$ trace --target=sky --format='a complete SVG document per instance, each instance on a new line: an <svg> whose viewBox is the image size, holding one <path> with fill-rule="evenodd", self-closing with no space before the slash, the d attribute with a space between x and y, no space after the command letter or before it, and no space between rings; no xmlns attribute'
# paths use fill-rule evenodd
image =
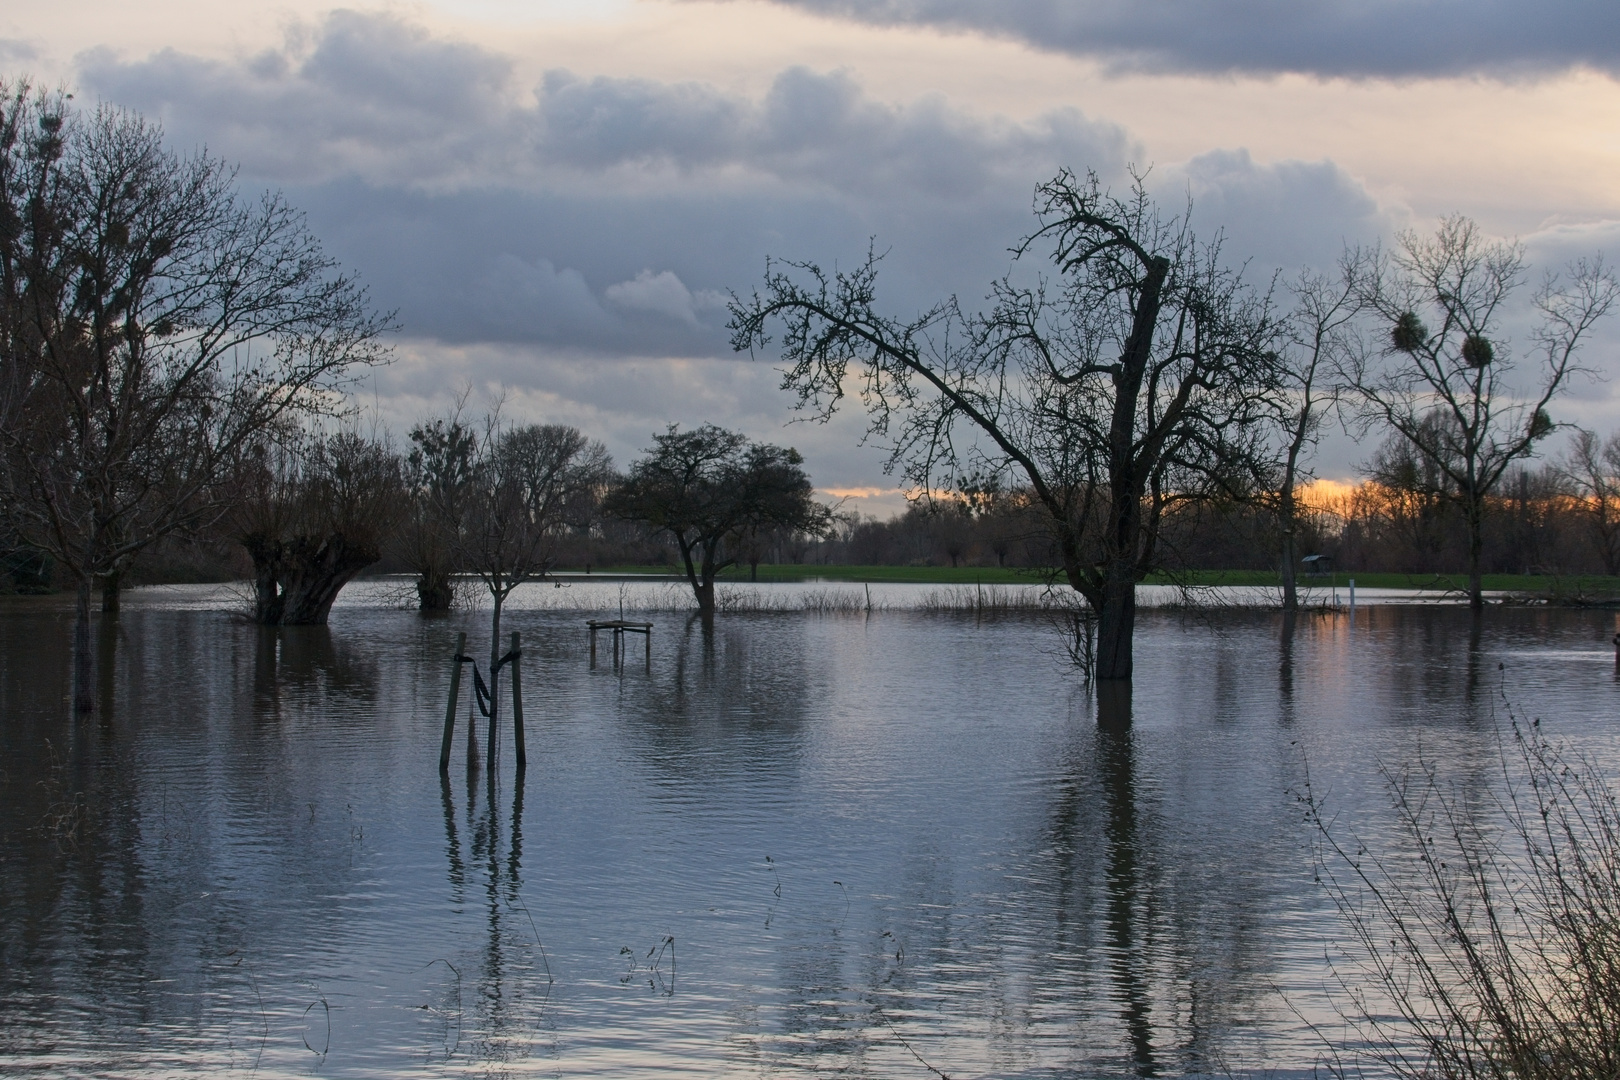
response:
<svg viewBox="0 0 1620 1080"><path fill-rule="evenodd" d="M1224 229L1227 251L1254 279L1332 264L1347 244L1373 244L1462 212L1493 236L1521 239L1537 274L1581 255L1620 254L1620 7L1611 0L1315 0L728 0L477 0L355 6L61 0L0 10L0 73L137 110L161 123L177 150L203 148L237 164L244 188L283 190L336 258L363 278L379 307L397 311L396 361L359 387L360 402L400 434L468 389L473 410L502 394L506 418L575 424L627 463L666 425L711 422L799 448L820 491L881 517L905 505L856 411L823 426L799 422L769 360L731 354L724 329L727 294L753 289L771 256L850 266L873 244L886 252L878 302L895 315L911 315L952 294L977 307L1029 224L1033 186L1062 168L1091 169L1116 187L1144 168L1155 196L1178 207L1191 197L1200 229ZM1555 419L1608 432L1620 427L1620 328L1597 335L1584 359L1594 371L1557 403ZM1372 449L1331 432L1315 463L1321 477L1350 481Z"/></svg>

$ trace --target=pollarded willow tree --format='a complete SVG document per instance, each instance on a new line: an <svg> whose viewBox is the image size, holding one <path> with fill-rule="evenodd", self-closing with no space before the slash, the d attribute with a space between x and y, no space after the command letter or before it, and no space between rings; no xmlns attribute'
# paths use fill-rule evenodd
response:
<svg viewBox="0 0 1620 1080"><path fill-rule="evenodd" d="M1040 226L1013 249L1018 260L1045 256L1057 274L1027 286L1007 277L993 284L988 311L968 314L952 298L907 321L880 314L876 304L877 258L833 276L808 263L771 264L762 290L731 304L733 347L739 351L778 350L800 407L825 420L856 387L870 415L870 434L891 447L891 461L912 485L932 492L961 477L1011 472L1027 482L1061 553L1061 574L1099 615L1096 677L1123 680L1131 677L1136 584L1165 561L1160 524L1177 504L1229 497L1249 491L1266 463L1264 425L1279 384L1275 326L1268 295L1250 290L1222 258L1220 241L1198 242L1184 215L1162 215L1138 178L1124 198L1105 192L1096 176L1063 172L1037 189L1035 211Z"/></svg>
<svg viewBox="0 0 1620 1080"><path fill-rule="evenodd" d="M268 626L325 625L340 590L365 568L382 559L386 538L395 531L407 500L400 459L385 443L348 430L326 435L264 441L242 465L235 480L231 514L237 537L250 557L254 588L253 621Z"/></svg>
<svg viewBox="0 0 1620 1080"><path fill-rule="evenodd" d="M1575 262L1563 276L1547 275L1530 298L1537 317L1529 333L1530 371L1516 371L1517 363L1503 325L1511 317L1507 307L1526 279L1522 244L1487 240L1470 219L1453 215L1431 237L1403 232L1393 253L1373 260L1362 273L1362 299L1385 333L1383 349L1360 350L1347 356L1340 375L1359 400L1363 425L1382 423L1406 442L1423 464L1444 476L1444 490L1462 510L1468 534L1470 607L1477 612L1483 606L1482 561L1486 501L1513 463L1533 454L1536 444L1556 429L1546 408L1577 372L1578 351L1592 327L1614 307L1620 284L1600 260Z"/></svg>
<svg viewBox="0 0 1620 1080"><path fill-rule="evenodd" d="M225 512L241 460L266 433L297 428L296 419L341 410L345 375L387 357L378 340L390 321L372 312L363 289L325 256L301 216L276 195L242 198L230 167L203 152L182 158L166 148L160 129L134 114L106 106L82 113L67 98L0 83L0 515L15 540L48 553L77 585L74 694L76 710L93 709L89 625L90 593L99 585L105 608L116 609L119 580L142 551L163 537L215 521Z"/></svg>
<svg viewBox="0 0 1620 1080"><path fill-rule="evenodd" d="M463 527L476 478L478 441L475 432L460 420L459 408L450 417L421 422L410 430L411 449L405 460L408 501L406 519L397 544L402 559L416 573L419 610L425 613L449 611L454 597L454 576Z"/></svg>

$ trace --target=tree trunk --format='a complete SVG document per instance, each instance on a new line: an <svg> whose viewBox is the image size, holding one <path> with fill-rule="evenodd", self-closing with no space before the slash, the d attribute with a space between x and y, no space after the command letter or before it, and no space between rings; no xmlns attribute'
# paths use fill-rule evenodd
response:
<svg viewBox="0 0 1620 1080"><path fill-rule="evenodd" d="M1282 566L1281 570L1283 593L1283 609L1291 613L1297 610L1296 554L1294 524L1291 520L1285 524L1282 551Z"/></svg>
<svg viewBox="0 0 1620 1080"><path fill-rule="evenodd" d="M1297 591L1296 574L1297 552L1295 547L1297 514L1294 496L1291 469L1284 481L1280 495L1279 514L1283 533L1281 575L1283 591L1283 609L1287 612L1297 611Z"/></svg>
<svg viewBox="0 0 1620 1080"><path fill-rule="evenodd" d="M254 563L255 620L265 625L326 625L330 609L341 589L360 571L380 558L380 552L364 545L351 544L344 536L338 534L318 539L303 537L287 543L250 538L243 541Z"/></svg>
<svg viewBox="0 0 1620 1080"><path fill-rule="evenodd" d="M693 544L689 544L683 536L677 535L683 560L683 564L700 612L711 617L714 611L713 554L711 549L705 548L701 555L701 573L698 564L694 561Z"/></svg>
<svg viewBox="0 0 1620 1080"><path fill-rule="evenodd" d="M703 542L699 575L694 581L694 588L700 612L706 616L712 616L715 611L715 580L717 576L716 561L716 552L720 541L716 540Z"/></svg>
<svg viewBox="0 0 1620 1080"><path fill-rule="evenodd" d="M281 549L281 543L256 532L243 537L241 541L251 560L253 577L254 601L253 619L257 624L267 626L280 625L283 603L278 584Z"/></svg>
<svg viewBox="0 0 1620 1080"><path fill-rule="evenodd" d="M1109 576L1103 585L1103 602L1099 613L1096 673L1097 680L1127 680L1132 677L1133 667L1132 651L1135 608L1135 579L1115 568L1110 568Z"/></svg>
<svg viewBox="0 0 1620 1080"><path fill-rule="evenodd" d="M500 639L501 621L505 592L500 587L492 587L493 608L492 613L492 633L489 669L489 713L487 729L487 771L493 779L497 758L498 684L498 665L500 657Z"/></svg>
<svg viewBox="0 0 1620 1080"><path fill-rule="evenodd" d="M1483 498L1472 499L1467 509L1469 536L1469 580L1468 589L1470 610L1477 613L1483 610L1482 581L1483 512Z"/></svg>
<svg viewBox="0 0 1620 1080"><path fill-rule="evenodd" d="M122 571L113 570L102 576L101 581L101 612L106 613L117 613L120 609Z"/></svg>
<svg viewBox="0 0 1620 1080"><path fill-rule="evenodd" d="M90 607L91 581L88 575L79 578L76 598L73 640L73 708L76 713L91 713L95 710L94 688L94 667L90 636Z"/></svg>
<svg viewBox="0 0 1620 1080"><path fill-rule="evenodd" d="M419 611L426 613L438 613L448 611L452 604L454 593L449 572L445 567L434 566L423 570L415 586L419 597Z"/></svg>
<svg viewBox="0 0 1620 1080"><path fill-rule="evenodd" d="M1133 689L1130 682L1117 680L1099 684L1096 691L1096 706L1098 727L1106 731L1115 732L1126 732L1132 724L1132 701Z"/></svg>

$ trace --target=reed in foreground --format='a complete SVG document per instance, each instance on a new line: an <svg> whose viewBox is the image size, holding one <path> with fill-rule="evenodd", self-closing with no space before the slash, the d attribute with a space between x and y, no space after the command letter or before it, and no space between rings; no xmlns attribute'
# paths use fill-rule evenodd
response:
<svg viewBox="0 0 1620 1080"><path fill-rule="evenodd" d="M1342 1012L1361 1046L1342 1050L1331 1071L1340 1075L1354 1072L1362 1057L1399 1077L1457 1080L1606 1080L1620 1075L1620 804L1595 763L1546 736L1537 721L1527 728L1512 720L1511 747L1502 748L1502 795L1484 799L1443 784L1433 764L1420 760L1412 770L1386 771L1401 842L1394 851L1376 852L1342 839L1309 787L1301 797L1318 839L1317 870L1350 930L1349 967L1336 971Z"/></svg>

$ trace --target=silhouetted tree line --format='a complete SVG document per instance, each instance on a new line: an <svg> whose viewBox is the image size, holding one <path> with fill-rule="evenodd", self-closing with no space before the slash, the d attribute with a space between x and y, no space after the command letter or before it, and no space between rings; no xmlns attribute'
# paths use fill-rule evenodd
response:
<svg viewBox="0 0 1620 1080"><path fill-rule="evenodd" d="M1509 470L1484 506L1482 572L1496 574L1620 575L1620 434L1603 441L1588 432L1576 431L1566 454L1550 462L1525 464ZM1367 465L1368 478L1353 487L1308 491L1301 496L1295 525L1299 555L1326 554L1336 570L1446 575L1465 579L1469 544L1465 517L1435 469L1422 467L1406 447L1391 437ZM918 504L890 519L835 514L834 533L819 542L803 537L779 546L778 562L934 567L1009 567L1044 572L1058 564L1058 549L1027 492L1009 492L979 510L941 500L930 507ZM1168 514L1162 528L1166 569L1277 571L1284 523L1266 500L1188 505Z"/></svg>

